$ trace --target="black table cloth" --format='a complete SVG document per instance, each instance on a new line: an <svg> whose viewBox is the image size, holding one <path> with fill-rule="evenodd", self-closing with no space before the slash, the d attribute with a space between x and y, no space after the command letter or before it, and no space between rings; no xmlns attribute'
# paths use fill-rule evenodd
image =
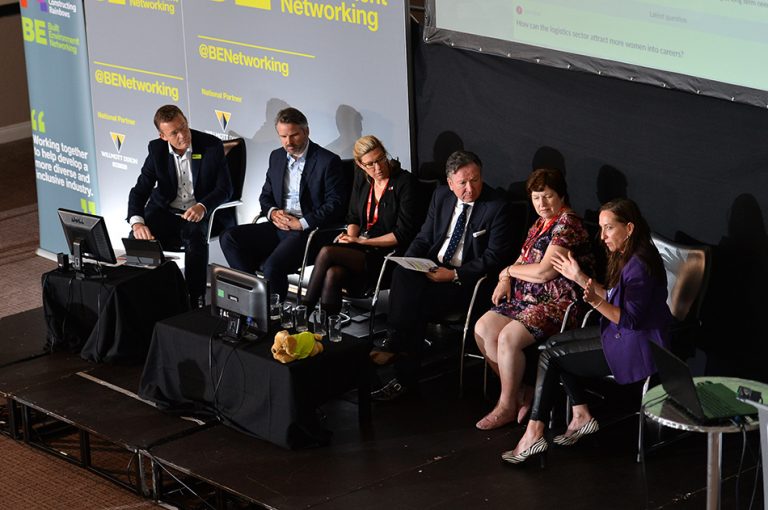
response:
<svg viewBox="0 0 768 510"><path fill-rule="evenodd" d="M123 266L103 268L105 278L79 280L72 271L51 271L42 276L44 309L48 331L46 347L51 350L67 350L71 352L79 352L84 359L98 362L139 363L144 361L151 339L155 321L189 310L188 296L183 276L175 263L170 261L152 269Z"/></svg>
<svg viewBox="0 0 768 510"><path fill-rule="evenodd" d="M324 353L283 365L273 359L270 350L274 334L269 334L263 339L236 343L220 339L215 335L224 329L224 322L202 309L157 322L140 384L139 395L158 404L160 408L175 412L217 417L225 424L283 447L292 448L328 443L330 435L318 417L318 405L357 387L361 419L368 419L369 408L369 343L346 336L341 343L324 342Z"/></svg>

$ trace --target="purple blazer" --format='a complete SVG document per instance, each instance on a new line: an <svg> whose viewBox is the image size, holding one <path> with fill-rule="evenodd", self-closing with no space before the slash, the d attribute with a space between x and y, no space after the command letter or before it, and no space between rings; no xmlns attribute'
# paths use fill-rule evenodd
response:
<svg viewBox="0 0 768 510"><path fill-rule="evenodd" d="M621 384L626 384L641 380L656 372L648 342L652 341L667 348L669 328L672 322L672 316L666 303L667 291L665 282L655 280L648 274L643 263L636 255L627 262L621 273L620 280L614 289L610 292L609 303L622 309L619 324L614 324L603 317L601 323L601 340L606 360L617 382Z"/></svg>

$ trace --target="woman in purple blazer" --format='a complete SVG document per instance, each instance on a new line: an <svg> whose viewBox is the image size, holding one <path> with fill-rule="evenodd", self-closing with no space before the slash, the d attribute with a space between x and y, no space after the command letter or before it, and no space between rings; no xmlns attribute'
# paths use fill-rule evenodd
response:
<svg viewBox="0 0 768 510"><path fill-rule="evenodd" d="M656 371L650 352L649 340L666 346L668 329L673 319L667 305L666 275L661 257L652 242L648 225L634 201L620 198L603 205L600 210L599 220L602 240L608 252L607 285L603 287L584 274L571 253L553 258L553 268L584 289L583 299L602 315L600 327L574 330L551 338L539 359L533 407L527 429L515 448L502 454L503 461L516 464L547 450L548 444L544 436L545 424L561 379L573 403L573 417L565 433L554 437L553 443L563 446L572 445L582 437L597 431L599 427L585 403L584 393L576 379L582 377L601 377L613 374L618 383L627 384L642 380Z"/></svg>

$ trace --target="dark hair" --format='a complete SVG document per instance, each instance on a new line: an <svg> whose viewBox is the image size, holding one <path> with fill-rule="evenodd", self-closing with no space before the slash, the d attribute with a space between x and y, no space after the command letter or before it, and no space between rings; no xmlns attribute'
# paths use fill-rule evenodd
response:
<svg viewBox="0 0 768 510"><path fill-rule="evenodd" d="M526 180L526 191L530 199L533 192L539 192L544 191L545 187L548 187L555 191L563 200L567 206L569 202L566 182L561 171L556 169L544 168L540 168L532 172Z"/></svg>
<svg viewBox="0 0 768 510"><path fill-rule="evenodd" d="M451 177L457 171L464 166L475 163L482 173L482 163L479 157L474 152L460 150L452 153L447 159L445 172L447 177Z"/></svg>
<svg viewBox="0 0 768 510"><path fill-rule="evenodd" d="M606 273L606 285L613 288L619 281L621 272L631 257L635 255L641 260L650 276L661 282L666 282L666 274L661 256L652 241L649 225L642 216L636 203L630 199L620 198L606 203L600 208L600 212L608 211L614 214L618 221L624 224L632 223L634 227L632 234L627 238L623 251L616 251L608 253L608 263Z"/></svg>
<svg viewBox="0 0 768 510"><path fill-rule="evenodd" d="M292 107L282 109L278 112L275 118L275 126L280 123L285 124L294 124L299 126L304 129L308 128L308 122L306 116L302 112L297 109Z"/></svg>
<svg viewBox="0 0 768 510"><path fill-rule="evenodd" d="M169 122L173 120L178 116L181 116L185 121L187 120L180 108L178 106L171 104L160 107L156 112L153 119L154 124L156 128L160 131L159 123Z"/></svg>

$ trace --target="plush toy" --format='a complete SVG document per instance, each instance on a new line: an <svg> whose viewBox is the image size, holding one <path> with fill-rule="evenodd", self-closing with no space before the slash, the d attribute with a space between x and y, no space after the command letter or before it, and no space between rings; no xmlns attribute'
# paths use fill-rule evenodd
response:
<svg viewBox="0 0 768 510"><path fill-rule="evenodd" d="M323 336L306 331L293 335L289 334L285 329L276 333L273 345L271 349L274 359L282 363L288 363L297 359L301 359L319 354L323 351L323 345L319 341Z"/></svg>

